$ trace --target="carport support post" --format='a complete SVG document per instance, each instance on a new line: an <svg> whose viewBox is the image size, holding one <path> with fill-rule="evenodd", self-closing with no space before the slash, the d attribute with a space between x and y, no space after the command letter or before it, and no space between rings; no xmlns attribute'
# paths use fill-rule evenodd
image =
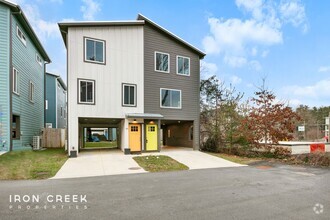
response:
<svg viewBox="0 0 330 220"><path fill-rule="evenodd" d="M195 150L199 150L200 148L200 122L198 117L198 120L194 120L193 123L193 136L194 134L193 141L193 149Z"/></svg>
<svg viewBox="0 0 330 220"><path fill-rule="evenodd" d="M158 127L157 130L158 130L157 132L158 140L157 138L158 144L158 152L162 151L161 150L161 131L160 133L161 129L161 123L159 118L157 121L158 126L156 127Z"/></svg>

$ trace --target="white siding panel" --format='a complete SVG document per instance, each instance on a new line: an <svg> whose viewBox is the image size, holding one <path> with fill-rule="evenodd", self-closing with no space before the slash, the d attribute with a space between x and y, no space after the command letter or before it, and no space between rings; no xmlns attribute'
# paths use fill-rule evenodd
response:
<svg viewBox="0 0 330 220"><path fill-rule="evenodd" d="M125 27L119 26L109 26L107 27L81 27L69 28L68 33L68 90L69 116L68 121L70 146L78 147L78 117L118 118L125 118L126 113L144 113L144 98L143 55L143 26L129 26ZM104 40L106 41L106 65L84 62L84 37L89 37ZM79 78L95 80L95 105L86 105L78 104L78 84L77 79ZM137 107L122 107L122 83L129 83L137 85Z"/></svg>

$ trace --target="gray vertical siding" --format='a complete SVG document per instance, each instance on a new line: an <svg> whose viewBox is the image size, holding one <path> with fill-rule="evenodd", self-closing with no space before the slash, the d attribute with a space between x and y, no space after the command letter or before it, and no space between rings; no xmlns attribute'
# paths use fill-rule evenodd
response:
<svg viewBox="0 0 330 220"><path fill-rule="evenodd" d="M46 123L52 123L52 127L55 128L56 128L56 86L56 77L52 75L46 74L46 99L48 102L48 109L44 112L46 112Z"/></svg>
<svg viewBox="0 0 330 220"><path fill-rule="evenodd" d="M56 89L57 97L57 128L66 128L66 117L65 119L64 114L66 107L66 94L64 89L59 82L57 81ZM63 108L62 111L62 115L61 112L61 107ZM59 83L60 85L60 87L58 87L58 85Z"/></svg>
<svg viewBox="0 0 330 220"><path fill-rule="evenodd" d="M195 149L199 149L199 94L200 72L200 60L198 55L184 45L161 33L149 25L147 23L144 27L144 74L144 93L145 113L159 113L163 115L165 120L189 120L194 122L194 143L193 145ZM182 93L182 109L170 109L160 108L160 88L179 89ZM170 54L170 73L162 73L154 71L154 51L164 52ZM190 76L182 76L176 74L176 56L178 55L185 56L190 58Z"/></svg>
<svg viewBox="0 0 330 220"><path fill-rule="evenodd" d="M9 55L10 51L9 44L9 25L10 11L8 7L0 3L0 150L9 150L10 138L10 130L9 95L9 89L10 91L9 82ZM2 148L2 141L6 141L5 149Z"/></svg>
<svg viewBox="0 0 330 220"><path fill-rule="evenodd" d="M37 50L30 38L14 16L12 18L12 48L13 52L12 57L12 65L19 71L18 82L18 87L19 95L12 94L12 113L20 116L20 127L21 135L20 140L13 140L13 150L28 147L32 142L32 137L35 135L39 135L41 130L44 126L44 67L39 65L36 60L36 54ZM26 46L24 46L17 36L16 33L16 26L19 25L21 30L24 32L27 42ZM29 102L29 86L31 80L34 84L34 103Z"/></svg>

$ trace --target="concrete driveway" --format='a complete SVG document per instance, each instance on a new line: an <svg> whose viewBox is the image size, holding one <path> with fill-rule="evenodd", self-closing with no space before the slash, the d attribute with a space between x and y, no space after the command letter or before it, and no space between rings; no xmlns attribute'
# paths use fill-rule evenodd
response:
<svg viewBox="0 0 330 220"><path fill-rule="evenodd" d="M145 153L138 155L124 155L122 151L118 150L97 150L81 152L77 158L69 158L58 172L52 179L54 179L84 177L98 176L123 174L146 173L132 158L136 156L157 155L166 155L189 167L189 169L205 169L210 168L233 167L238 167L245 166L222 159L199 151L195 151L189 148L173 148L165 148L159 153Z"/></svg>

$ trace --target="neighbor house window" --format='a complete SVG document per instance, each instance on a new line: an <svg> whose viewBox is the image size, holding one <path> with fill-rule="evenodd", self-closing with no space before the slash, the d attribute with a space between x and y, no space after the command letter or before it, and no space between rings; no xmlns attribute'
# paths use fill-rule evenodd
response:
<svg viewBox="0 0 330 220"><path fill-rule="evenodd" d="M105 62L105 41L101 40L98 40L89 38L85 38L85 56L84 60L88 62L99 63L104 64Z"/></svg>
<svg viewBox="0 0 330 220"><path fill-rule="evenodd" d="M189 76L190 74L190 58L181 56L177 56L177 74L182 75Z"/></svg>
<svg viewBox="0 0 330 220"><path fill-rule="evenodd" d="M136 85L132 84L123 84L123 93L122 91L123 97L123 106L130 106L135 107L136 105Z"/></svg>
<svg viewBox="0 0 330 220"><path fill-rule="evenodd" d="M12 138L15 139L20 139L20 116L14 115L12 117Z"/></svg>
<svg viewBox="0 0 330 220"><path fill-rule="evenodd" d="M33 82L31 81L30 80L29 93L29 98L30 102L34 102L34 93L35 87Z"/></svg>
<svg viewBox="0 0 330 220"><path fill-rule="evenodd" d="M45 100L45 109L48 110L48 100Z"/></svg>
<svg viewBox="0 0 330 220"><path fill-rule="evenodd" d="M25 36L19 27L17 25L17 35L21 42L26 46L26 37Z"/></svg>
<svg viewBox="0 0 330 220"><path fill-rule="evenodd" d="M36 60L39 65L42 66L43 61L42 60L38 54L36 54Z"/></svg>
<svg viewBox="0 0 330 220"><path fill-rule="evenodd" d="M78 81L79 85L79 89L78 94L79 92L79 98L78 102L82 104L95 104L95 81L93 80L83 80L79 79Z"/></svg>
<svg viewBox="0 0 330 220"><path fill-rule="evenodd" d="M169 65L170 56L169 54L160 52L155 52L155 71L170 73L169 72L170 67L169 69L170 63Z"/></svg>
<svg viewBox="0 0 330 220"><path fill-rule="evenodd" d="M12 76L13 80L12 78L13 82L13 91L15 94L19 94L18 91L18 72L14 67L13 69Z"/></svg>
<svg viewBox="0 0 330 220"><path fill-rule="evenodd" d="M160 89L160 106L164 108L181 108L181 90L165 89Z"/></svg>

